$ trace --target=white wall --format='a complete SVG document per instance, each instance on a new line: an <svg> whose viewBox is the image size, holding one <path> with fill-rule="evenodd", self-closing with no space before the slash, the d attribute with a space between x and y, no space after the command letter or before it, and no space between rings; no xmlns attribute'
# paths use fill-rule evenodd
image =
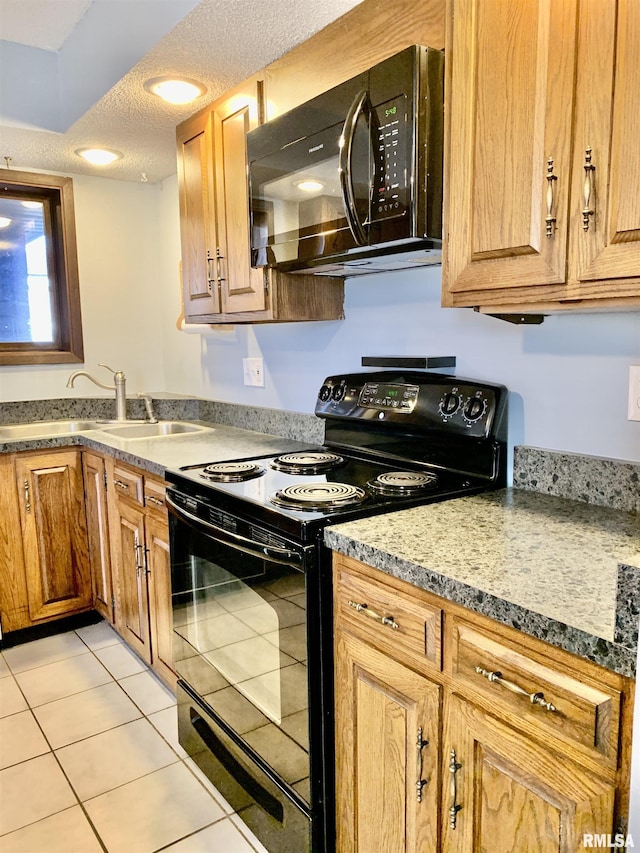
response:
<svg viewBox="0 0 640 853"><path fill-rule="evenodd" d="M177 281L179 261L177 183L173 177L164 182L160 201L162 288L164 295L164 374L167 391L188 393L233 402L312 413L321 379L333 372L361 369L361 355L456 355L458 375L504 383L511 390L511 443L640 461L640 422L627 421L628 365L640 363L640 313L553 315L540 326L516 326L463 309L443 309L439 307L441 274L440 267L346 281L345 321L237 327L201 335L179 333L172 324L178 312ZM264 357L265 388L243 386L242 357Z"/></svg>
<svg viewBox="0 0 640 853"><path fill-rule="evenodd" d="M100 361L126 373L128 394L140 390L162 390L164 386L162 363L161 330L164 315L157 299L159 261L158 254L158 214L156 201L161 190L158 186L73 175L85 359L84 364L9 366L0 366L0 401L107 395L86 379L79 378L73 391L65 388L67 379L72 370L83 367L103 381L110 383L109 372L97 366Z"/></svg>

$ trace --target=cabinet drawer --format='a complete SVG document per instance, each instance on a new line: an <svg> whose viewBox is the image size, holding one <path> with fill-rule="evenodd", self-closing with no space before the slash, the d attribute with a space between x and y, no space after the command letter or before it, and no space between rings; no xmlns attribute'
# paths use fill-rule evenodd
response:
<svg viewBox="0 0 640 853"><path fill-rule="evenodd" d="M145 477L144 484L144 504L149 514L166 519L166 515L167 511L165 499L166 487L165 483Z"/></svg>
<svg viewBox="0 0 640 853"><path fill-rule="evenodd" d="M453 684L472 698L482 697L490 702L498 716L505 712L515 715L526 726L558 737L565 741L580 744L612 767L616 767L621 694L613 688L584 683L566 670L562 663L529 657L526 649L520 646L513 648L507 641L488 634L456 617L452 617L447 638L452 644L451 655Z"/></svg>
<svg viewBox="0 0 640 853"><path fill-rule="evenodd" d="M113 470L113 482L115 493L119 499L125 499L141 506L143 505L143 473L115 463Z"/></svg>
<svg viewBox="0 0 640 853"><path fill-rule="evenodd" d="M337 564L335 594L336 618L341 620L343 627L348 625L351 632L377 645L396 657L412 661L420 666L427 665L441 669L441 635L442 613L439 608L431 606L412 596L372 579L353 574Z"/></svg>

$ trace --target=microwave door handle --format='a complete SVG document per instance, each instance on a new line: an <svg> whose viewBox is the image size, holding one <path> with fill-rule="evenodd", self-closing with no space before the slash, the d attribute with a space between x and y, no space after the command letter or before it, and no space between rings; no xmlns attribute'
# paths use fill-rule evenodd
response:
<svg viewBox="0 0 640 853"><path fill-rule="evenodd" d="M193 526L205 528L218 541L252 556L260 558L265 557L273 562L285 565L300 565L302 561L302 555L292 550L259 544L243 536L224 530L209 522L189 512L175 503L167 492L165 499L167 504L177 516L182 518Z"/></svg>
<svg viewBox="0 0 640 853"><path fill-rule="evenodd" d="M363 246L367 244L367 235L357 215L351 170L351 164L353 144L357 123L364 108L367 97L367 91L363 90L357 94L349 109L343 128L339 143L340 150L339 161L339 172L341 188L348 226L357 245Z"/></svg>

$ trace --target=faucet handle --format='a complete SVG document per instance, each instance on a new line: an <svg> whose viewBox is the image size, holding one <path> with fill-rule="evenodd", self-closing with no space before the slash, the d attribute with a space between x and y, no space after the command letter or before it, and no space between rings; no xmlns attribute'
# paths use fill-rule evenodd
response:
<svg viewBox="0 0 640 853"><path fill-rule="evenodd" d="M125 378L124 373L120 370L114 370L110 367L104 363L99 363L99 367L100 366L105 368L113 374L115 379L115 377L123 379Z"/></svg>

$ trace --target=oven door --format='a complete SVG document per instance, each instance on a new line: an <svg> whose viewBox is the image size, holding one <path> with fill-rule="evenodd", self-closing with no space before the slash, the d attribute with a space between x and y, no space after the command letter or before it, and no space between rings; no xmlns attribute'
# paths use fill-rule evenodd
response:
<svg viewBox="0 0 640 853"><path fill-rule="evenodd" d="M306 548L219 512L216 516L225 527L198 517L203 511L202 503L194 512L181 505L180 496L169 491L173 626L176 673L262 768L283 786L302 809L310 810L309 701L307 606L307 573L313 569L314 548Z"/></svg>

